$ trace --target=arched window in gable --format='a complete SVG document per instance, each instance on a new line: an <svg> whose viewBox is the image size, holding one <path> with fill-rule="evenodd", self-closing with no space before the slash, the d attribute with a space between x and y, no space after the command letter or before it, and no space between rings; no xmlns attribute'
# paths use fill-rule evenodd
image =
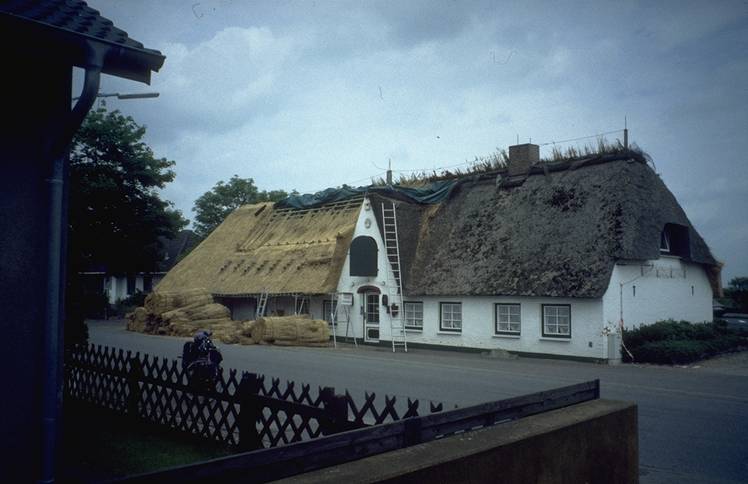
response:
<svg viewBox="0 0 748 484"><path fill-rule="evenodd" d="M378 250L376 241L371 236L359 236L353 239L350 248L350 276L376 277L378 273Z"/></svg>

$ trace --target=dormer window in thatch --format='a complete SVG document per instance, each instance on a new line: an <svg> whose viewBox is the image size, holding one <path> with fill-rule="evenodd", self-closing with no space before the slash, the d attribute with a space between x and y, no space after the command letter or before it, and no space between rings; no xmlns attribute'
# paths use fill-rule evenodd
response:
<svg viewBox="0 0 748 484"><path fill-rule="evenodd" d="M685 259L690 260L690 245L689 230L687 226L676 224L668 223L665 224L661 233L660 250L661 254L677 256Z"/></svg>

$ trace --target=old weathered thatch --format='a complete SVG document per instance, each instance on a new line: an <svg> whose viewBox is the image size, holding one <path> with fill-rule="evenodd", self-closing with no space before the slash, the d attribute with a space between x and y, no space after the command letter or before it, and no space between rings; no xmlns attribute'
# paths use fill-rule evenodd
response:
<svg viewBox="0 0 748 484"><path fill-rule="evenodd" d="M681 207L656 173L641 159L620 158L563 164L543 169L537 166L526 179L507 183L493 175L464 180L454 191L450 200L435 208L421 208L420 216L412 214L398 220L400 233L413 232L412 220L420 220L416 249L402 250L405 293L411 295L513 295L536 296L601 297L606 290L614 264L618 259L643 260L659 258L660 233L667 223L688 227L689 249L684 259L711 267L716 263L704 241L693 228ZM398 208L398 215L408 212Z"/></svg>
<svg viewBox="0 0 748 484"><path fill-rule="evenodd" d="M181 291L192 288L205 287L214 295L234 296L256 294L266 291L272 294L296 293L301 294L323 294L335 291L351 239L360 205L360 199L307 210L276 209L269 203L244 206L234 212L205 240L165 276L157 287L158 291Z"/></svg>

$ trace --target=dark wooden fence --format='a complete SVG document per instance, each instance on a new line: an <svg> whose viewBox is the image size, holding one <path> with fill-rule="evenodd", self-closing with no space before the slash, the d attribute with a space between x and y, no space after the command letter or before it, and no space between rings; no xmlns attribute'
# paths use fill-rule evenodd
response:
<svg viewBox="0 0 748 484"><path fill-rule="evenodd" d="M349 393L338 395L332 387L312 389L310 385L297 385L289 380L283 385L280 379L268 379L264 376L245 372L239 378L236 370L225 371L213 390L199 390L189 385L186 374L176 360L155 358L137 353L93 345L75 347L65 358L65 397L94 404L131 416L234 446L243 451L266 448L308 440L349 430L403 419L419 415L419 400L398 401L396 397L384 395L383 400L377 400L376 394L365 392L363 401L359 402ZM429 404L429 412L442 411L442 405Z"/></svg>
<svg viewBox="0 0 748 484"><path fill-rule="evenodd" d="M343 463L472 430L600 398L599 380L587 382L503 400L421 416L416 416L378 425L367 427L277 448L255 451L162 471L125 478L124 482L154 483L167 482L246 482L266 482Z"/></svg>

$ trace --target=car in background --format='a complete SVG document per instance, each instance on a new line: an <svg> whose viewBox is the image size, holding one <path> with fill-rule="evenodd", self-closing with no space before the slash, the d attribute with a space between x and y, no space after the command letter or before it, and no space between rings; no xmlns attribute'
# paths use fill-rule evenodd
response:
<svg viewBox="0 0 748 484"><path fill-rule="evenodd" d="M724 321L727 325L728 328L739 330L739 331L748 333L748 314L742 313L733 313L727 312L722 314L719 318L719 320Z"/></svg>

